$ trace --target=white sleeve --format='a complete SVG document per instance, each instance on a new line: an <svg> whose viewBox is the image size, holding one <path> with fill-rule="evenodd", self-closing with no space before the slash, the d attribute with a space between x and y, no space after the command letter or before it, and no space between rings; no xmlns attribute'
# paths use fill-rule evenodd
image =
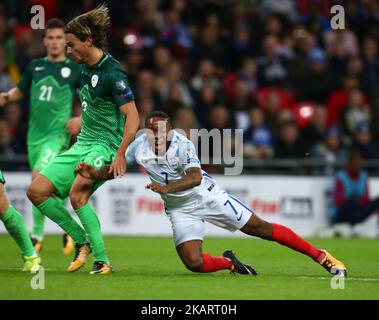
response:
<svg viewBox="0 0 379 320"><path fill-rule="evenodd" d="M187 140L188 141L182 141L180 142L178 152L179 150L179 164L183 169L184 171L192 167L201 169L201 164L199 159L198 158L195 147L191 141Z"/></svg>
<svg viewBox="0 0 379 320"><path fill-rule="evenodd" d="M136 139L129 145L125 153L125 157L126 159L127 165L132 164L136 162L136 158L135 157L137 148L139 144L138 139Z"/></svg>

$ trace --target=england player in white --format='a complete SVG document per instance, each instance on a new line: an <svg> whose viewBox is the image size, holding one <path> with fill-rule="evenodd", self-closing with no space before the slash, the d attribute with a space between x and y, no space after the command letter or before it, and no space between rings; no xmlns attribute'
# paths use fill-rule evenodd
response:
<svg viewBox="0 0 379 320"><path fill-rule="evenodd" d="M172 224L173 234L175 245L180 258L188 269L195 272L211 272L226 269L242 274L257 275L256 271L250 266L239 261L231 250L225 250L222 256L212 256L202 250L204 221L208 222L231 231L239 230L246 234L274 241L307 255L322 266L332 274L346 276L346 269L344 265L324 250L318 249L285 226L267 222L261 219L244 204L226 192L202 169L193 143L184 136L172 129L170 119L167 114L156 110L147 116L145 124L147 131L132 142L126 153L126 164L136 162L145 168L151 181L146 187L160 194L164 203L166 212ZM94 179L113 179L112 168L106 166L98 170L82 162L77 168L78 173L85 177Z"/></svg>

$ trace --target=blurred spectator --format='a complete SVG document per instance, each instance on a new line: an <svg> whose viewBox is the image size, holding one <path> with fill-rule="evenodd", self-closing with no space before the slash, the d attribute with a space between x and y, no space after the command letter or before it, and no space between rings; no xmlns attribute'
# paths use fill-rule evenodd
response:
<svg viewBox="0 0 379 320"><path fill-rule="evenodd" d="M175 53L176 56L186 55L188 50L191 46L191 39L186 25L182 23L180 19L180 15L178 11L171 9L164 12L163 17L163 22L161 26L159 26L160 34L160 42L165 45L170 47Z"/></svg>
<svg viewBox="0 0 379 320"><path fill-rule="evenodd" d="M327 130L327 113L325 105L317 105L314 110L312 117L311 124L307 127L302 130L302 137L304 145L307 146L308 151L310 151L314 145L323 141Z"/></svg>
<svg viewBox="0 0 379 320"><path fill-rule="evenodd" d="M10 78L7 72L7 68L5 52L4 48L1 45L0 47L0 92L4 92L9 90L12 86L12 83Z"/></svg>
<svg viewBox="0 0 379 320"><path fill-rule="evenodd" d="M145 70L141 70L138 75L138 77L136 83L132 84L137 101L143 98L147 98L151 99L154 103L154 109L163 107L161 105L161 98L160 93L156 91L155 86L155 80L154 75L151 71Z"/></svg>
<svg viewBox="0 0 379 320"><path fill-rule="evenodd" d="M350 144L359 124L363 122L370 122L371 117L369 105L365 104L364 98L362 93L358 88L350 92L349 97L348 105L343 110L340 117L341 123L341 127L343 130L343 139L345 144Z"/></svg>
<svg viewBox="0 0 379 320"><path fill-rule="evenodd" d="M16 153L14 149L13 150L13 145L11 135L10 137L8 126L6 121L0 119L0 154L10 156L15 154Z"/></svg>
<svg viewBox="0 0 379 320"><path fill-rule="evenodd" d="M181 107L189 107L184 103L185 99L185 98L183 94L182 86L178 82L170 85L166 98L163 103L163 106L158 109L165 111L170 117L174 117L176 110L180 108Z"/></svg>
<svg viewBox="0 0 379 320"><path fill-rule="evenodd" d="M258 71L258 67L254 59L252 58L245 58L242 62L241 66L236 75L236 79L244 81L247 85L248 86L248 90L253 94L257 88L258 86L258 81L257 77Z"/></svg>
<svg viewBox="0 0 379 320"><path fill-rule="evenodd" d="M201 138L199 143L204 143L210 147L203 150L197 150L200 152L202 159L206 158L212 160L213 156L218 156L214 154L214 147L216 150L225 147L229 149L233 147L233 143L228 140L224 141L223 129L227 129L232 130L232 138L233 136L233 120L227 108L223 105L216 105L210 110L209 117L209 125L206 129L210 131L215 130L219 130L221 140L219 143L217 140L217 146L213 139L205 141L201 141ZM216 173L218 171L212 166L206 166L206 169ZM213 163L212 161L207 163Z"/></svg>
<svg viewBox="0 0 379 320"><path fill-rule="evenodd" d="M278 115L278 122L280 126L280 130L282 126L282 125L287 122L291 122L295 121L295 118L293 113L292 110L287 109L283 109L282 111L281 109Z"/></svg>
<svg viewBox="0 0 379 320"><path fill-rule="evenodd" d="M138 100L139 122L140 121L139 129L141 129L145 127L145 120L147 116L150 112L154 111L154 102L151 98L147 97L143 97Z"/></svg>
<svg viewBox="0 0 379 320"><path fill-rule="evenodd" d="M246 24L242 24L244 25L237 26L236 30L234 30L234 34L230 41L230 54L229 54L233 64L233 68L236 69L241 65L242 60L246 57L251 55L254 50L251 41L251 32Z"/></svg>
<svg viewBox="0 0 379 320"><path fill-rule="evenodd" d="M362 87L364 91L368 96L370 100L373 112L375 113L379 113L379 56L378 45L377 41L373 38L368 38L364 39L362 55L363 53L363 64L362 83Z"/></svg>
<svg viewBox="0 0 379 320"><path fill-rule="evenodd" d="M299 100L308 101L312 101L318 103L325 104L328 96L334 87L334 79L328 67L327 57L324 51L318 48L312 50L309 54L308 59L308 71L303 76L299 85Z"/></svg>
<svg viewBox="0 0 379 320"><path fill-rule="evenodd" d="M163 78L163 84L160 93L163 100L167 100L170 90L174 87L180 89L180 100L182 104L193 107L194 102L191 93L187 84L184 80L184 76L182 66L178 61L174 60L170 62L167 68Z"/></svg>
<svg viewBox="0 0 379 320"><path fill-rule="evenodd" d="M12 156L18 153L22 153L22 150L19 150L18 146L15 141L10 134L10 131L8 125L6 121L0 119L0 155Z"/></svg>
<svg viewBox="0 0 379 320"><path fill-rule="evenodd" d="M370 125L371 129L372 139L372 141L375 146L376 150L379 150L379 125L378 127L379 119L379 113L376 113L372 118Z"/></svg>
<svg viewBox="0 0 379 320"><path fill-rule="evenodd" d="M1 44L5 43L7 32L8 31L7 24L7 17L5 13L5 9L4 11L3 8L0 4L0 42Z"/></svg>
<svg viewBox="0 0 379 320"><path fill-rule="evenodd" d="M336 161L342 161L347 159L347 150L342 142L340 131L338 127L330 127L325 133L323 141L316 143L311 149L310 154L312 158L325 160L326 164L322 170L318 169L313 171L313 174L322 174L328 176L335 175L335 165Z"/></svg>
<svg viewBox="0 0 379 320"><path fill-rule="evenodd" d="M207 59L211 60L215 63L217 70L217 75L222 75L225 71L229 69L229 65L228 60L225 49L219 40L219 28L207 25L202 27L200 31L200 37L196 39L192 47L190 52L191 62L193 69L196 70L201 60Z"/></svg>
<svg viewBox="0 0 379 320"><path fill-rule="evenodd" d="M379 197L372 200L370 199L369 178L368 174L361 166L361 155L357 150L353 149L349 156L349 161L347 167L336 174L335 183L333 194L334 206L331 218L332 223L347 223L351 226L350 235L353 236L357 234L353 227L358 223L362 222L372 214L379 211Z"/></svg>
<svg viewBox="0 0 379 320"><path fill-rule="evenodd" d="M245 130L249 125L249 110L253 107L257 106L258 104L252 96L249 90L248 83L242 80L236 80L234 84L233 95L232 99L230 99L229 103L232 111L235 116L236 120L236 128Z"/></svg>
<svg viewBox="0 0 379 320"><path fill-rule="evenodd" d="M195 107L194 109L197 117L202 125L205 126L208 124L208 116L209 112L213 106L224 103L224 100L220 91L217 92L213 85L209 84L205 84L202 89L197 95L196 100Z"/></svg>
<svg viewBox="0 0 379 320"><path fill-rule="evenodd" d="M173 127L175 128L179 128L184 131L188 139L192 138L191 137L190 134L190 130L193 129L197 129L198 127L198 123L196 117L192 108L188 107L181 107L177 109L173 118Z"/></svg>
<svg viewBox="0 0 379 320"><path fill-rule="evenodd" d="M357 39L355 35L352 31L348 29L345 24L345 29L339 30L327 30L324 34L324 41L326 53L330 56L339 56L341 57L354 56L358 55L359 51Z"/></svg>
<svg viewBox="0 0 379 320"><path fill-rule="evenodd" d="M304 147L300 139L299 134L299 129L294 121L289 121L282 124L279 137L274 146L274 154L275 158L300 158L304 157L306 152Z"/></svg>
<svg viewBox="0 0 379 320"><path fill-rule="evenodd" d="M358 150L364 158L369 159L373 159L378 158L378 150L375 145L372 141L369 125L367 122L363 122L359 124L358 123L356 130L352 146L353 148Z"/></svg>
<svg viewBox="0 0 379 320"><path fill-rule="evenodd" d="M264 0L260 1L260 11L264 20L265 19L270 15L275 14L280 14L288 17L293 21L295 21L297 17L297 13L295 5L295 2L290 0L279 0L281 1L273 0Z"/></svg>
<svg viewBox="0 0 379 320"><path fill-rule="evenodd" d="M21 119L22 115L20 105L15 102L6 105L4 111L3 117L7 124L8 131L10 138L14 145L13 145L15 152L20 153L26 153L26 131Z"/></svg>
<svg viewBox="0 0 379 320"><path fill-rule="evenodd" d="M278 39L273 36L266 36L263 41L263 48L262 46L263 55L258 58L257 61L259 67L258 76L259 85L263 87L266 86L275 86L285 88L291 87L290 75L289 70L289 62L280 55L278 50L279 46Z"/></svg>
<svg viewBox="0 0 379 320"><path fill-rule="evenodd" d="M250 111L250 127L244 131L244 144L243 148L244 156L254 158L258 158L260 159L272 157L273 153L273 149L272 138L271 134L269 130L264 124L264 115L262 110L258 108L255 108Z"/></svg>
<svg viewBox="0 0 379 320"><path fill-rule="evenodd" d="M211 85L215 90L219 90L221 88L221 84L220 80L216 77L216 73L215 66L212 60L206 59L203 60L199 62L197 73L192 77L191 82L191 86L193 90L197 93L199 93L202 89L204 85Z"/></svg>
<svg viewBox="0 0 379 320"><path fill-rule="evenodd" d="M343 109L347 106L350 93L355 89L359 89L359 79L353 74L349 73L343 76L342 83L342 88L339 88L330 93L327 99L328 121L328 126L338 125L341 113Z"/></svg>
<svg viewBox="0 0 379 320"><path fill-rule="evenodd" d="M268 94L266 106L264 108L264 115L265 123L268 128L273 135L276 136L279 134L280 128L280 123L279 116L280 112L282 109L281 103L279 95L275 92L274 91Z"/></svg>
<svg viewBox="0 0 379 320"><path fill-rule="evenodd" d="M207 128L209 130L213 129L214 128L222 130L223 129L232 128L234 127L233 122L234 122L227 108L223 105L216 105L210 110L209 115L209 124Z"/></svg>
<svg viewBox="0 0 379 320"><path fill-rule="evenodd" d="M320 27L321 31L325 31L329 29L329 19L331 0L300 0L296 1L299 13L299 17L298 21L303 24L307 24L311 21L317 21Z"/></svg>
<svg viewBox="0 0 379 320"><path fill-rule="evenodd" d="M153 54L153 67L152 72L157 75L164 75L166 72L172 59L171 54L168 48L164 46L160 45L154 49Z"/></svg>
<svg viewBox="0 0 379 320"><path fill-rule="evenodd" d="M290 63L290 69L293 82L295 87L301 84L301 82L304 78L308 70L309 52L313 50L317 45L315 37L311 34L302 26L298 26L294 28L292 35L293 43L293 48L294 56Z"/></svg>
<svg viewBox="0 0 379 320"><path fill-rule="evenodd" d="M122 58L120 60L128 74L128 78L133 86L136 82L138 78L139 72L140 71L144 61L144 57L140 50L129 50L126 55Z"/></svg>

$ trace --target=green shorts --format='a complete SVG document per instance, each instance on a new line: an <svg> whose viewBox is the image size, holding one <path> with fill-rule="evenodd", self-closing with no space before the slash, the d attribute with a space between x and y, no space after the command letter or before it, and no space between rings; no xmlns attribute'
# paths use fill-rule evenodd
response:
<svg viewBox="0 0 379 320"><path fill-rule="evenodd" d="M66 137L57 137L38 145L28 145L28 159L31 170L37 170L41 171L43 169L54 160L56 156L68 149L68 142Z"/></svg>
<svg viewBox="0 0 379 320"><path fill-rule="evenodd" d="M3 174L1 170L0 171L0 183L5 184L5 179Z"/></svg>
<svg viewBox="0 0 379 320"><path fill-rule="evenodd" d="M80 162L84 162L97 168L111 164L115 156L116 150L105 145L95 144L97 145L86 145L75 143L70 149L59 155L44 169L39 173L46 177L55 187L57 191L57 196L63 199L67 198L72 185L75 179L76 175L75 169ZM94 186L94 191L102 185L106 181L97 181Z"/></svg>

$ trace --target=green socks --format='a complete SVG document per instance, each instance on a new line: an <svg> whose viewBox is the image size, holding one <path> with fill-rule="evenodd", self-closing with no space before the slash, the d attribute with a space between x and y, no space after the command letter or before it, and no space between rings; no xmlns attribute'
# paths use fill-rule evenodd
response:
<svg viewBox="0 0 379 320"><path fill-rule="evenodd" d="M34 247L33 246L28 233L23 217L17 210L10 206L0 218L3 222L7 230L12 237L14 239L21 250L21 256L31 256L35 255Z"/></svg>
<svg viewBox="0 0 379 320"><path fill-rule="evenodd" d="M101 232L100 223L96 214L89 204L84 205L81 209L75 210L82 224L88 235L89 240L94 257L96 261L102 261L108 263L110 263L106 255L104 243Z"/></svg>
<svg viewBox="0 0 379 320"><path fill-rule="evenodd" d="M57 224L67 233L71 236L76 243L82 244L86 242L86 233L83 229L73 218L60 199L51 197L50 197L36 207L45 215Z"/></svg>
<svg viewBox="0 0 379 320"><path fill-rule="evenodd" d="M33 231L32 235L33 237L38 239L38 240L42 241L44 234L44 229L45 217L38 209L38 208L33 205L32 210L33 208Z"/></svg>
<svg viewBox="0 0 379 320"><path fill-rule="evenodd" d="M44 234L45 215L41 213L37 207L33 205L33 231L32 236L37 239L41 241L43 240ZM59 198L53 198L61 202L64 207L65 205L65 201Z"/></svg>

